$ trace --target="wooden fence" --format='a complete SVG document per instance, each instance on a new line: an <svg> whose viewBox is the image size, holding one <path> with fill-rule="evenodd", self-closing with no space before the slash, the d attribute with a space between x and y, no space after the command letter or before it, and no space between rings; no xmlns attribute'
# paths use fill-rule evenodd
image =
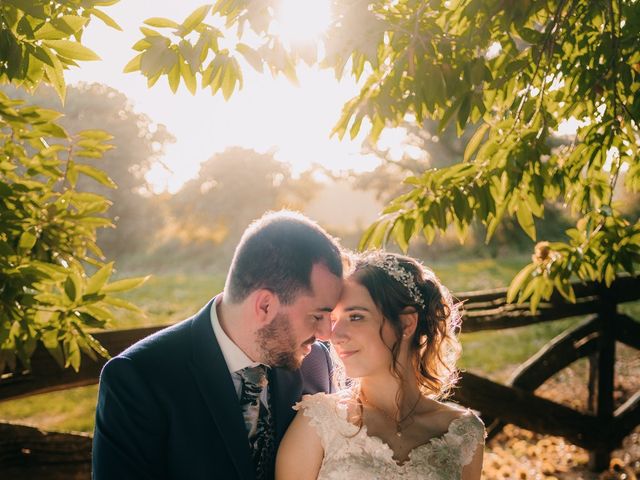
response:
<svg viewBox="0 0 640 480"><path fill-rule="evenodd" d="M527 305L506 304L506 289L458 294L458 298L465 302L464 332L505 329L585 315L582 322L553 339L517 369L508 383L501 384L465 371L453 397L460 403L481 412L491 437L501 430L505 424L510 423L535 432L561 436L590 451L590 465L595 471L608 468L611 451L640 423L640 390L615 409L614 400L615 342L621 342L640 351L640 323L618 311L618 304L640 300L640 277L620 277L608 289L599 284L574 284L576 303L571 305L558 296L541 305L534 316ZM2 478L79 479L90 478L91 439L89 435L54 433L14 424L0 424L0 471ZM97 383L103 362L96 363L84 357L79 373L61 369L40 345L32 358L32 369L28 371L3 375L0 379L0 402L37 394ZM590 361L588 412L581 412L536 395L535 390L553 375L585 356ZM96 338L114 355L138 340L163 327L152 327L96 333Z"/></svg>

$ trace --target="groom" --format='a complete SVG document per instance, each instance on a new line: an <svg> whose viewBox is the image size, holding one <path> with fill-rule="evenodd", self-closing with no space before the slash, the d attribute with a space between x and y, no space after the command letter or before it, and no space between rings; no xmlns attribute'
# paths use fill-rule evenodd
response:
<svg viewBox="0 0 640 480"><path fill-rule="evenodd" d="M101 373L93 446L93 475L96 480L159 479L271 479L277 446L294 414L292 407L302 394L331 390L331 362L326 348L315 340L328 338L330 331L330 312L336 304L342 288L342 267L340 247L320 227L302 215L290 212L269 213L248 227L236 249L223 291L194 316L142 340L108 362Z"/></svg>

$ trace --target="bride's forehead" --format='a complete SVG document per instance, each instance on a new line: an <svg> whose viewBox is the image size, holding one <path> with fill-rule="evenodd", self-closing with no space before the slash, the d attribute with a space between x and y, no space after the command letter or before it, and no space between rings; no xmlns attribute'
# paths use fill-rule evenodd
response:
<svg viewBox="0 0 640 480"><path fill-rule="evenodd" d="M347 300L355 298L371 300L371 297L366 287L361 284L353 279L346 279L343 286L342 293L339 303L341 303Z"/></svg>

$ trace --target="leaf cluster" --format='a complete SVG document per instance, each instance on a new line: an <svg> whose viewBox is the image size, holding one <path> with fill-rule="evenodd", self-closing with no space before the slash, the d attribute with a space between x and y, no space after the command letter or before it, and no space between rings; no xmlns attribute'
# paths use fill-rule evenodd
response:
<svg viewBox="0 0 640 480"><path fill-rule="evenodd" d="M112 28L120 29L116 22L99 8L117 3L118 0L4 0L0 6L0 84L12 82L31 90L42 81L53 86L62 100L65 95L64 71L73 66L78 67L77 61L100 60L95 53L81 43L83 32L93 18L97 18Z"/></svg>
<svg viewBox="0 0 640 480"><path fill-rule="evenodd" d="M86 130L71 138L55 121L59 114L55 111L29 106L0 94L0 251L0 369L16 369L16 358L25 368L29 368L29 359L39 340L62 366L79 369L81 351L94 358L96 354L109 355L87 331L105 326L113 317L111 310L115 307L138 311L136 307L111 294L139 285L145 279L128 279L108 283L114 264L102 261L102 253L95 242L97 229L111 225L110 219L103 217L111 203L101 195L76 190L77 179L83 175L112 188L116 185L99 169L89 163L81 163L79 159L95 159L111 148L111 136L102 131ZM87 270L97 270L91 276Z"/></svg>
<svg viewBox="0 0 640 480"><path fill-rule="evenodd" d="M176 92L181 82L194 95L199 83L202 89L209 88L214 95L220 90L226 100L243 86L243 72L241 64L247 65L261 73L268 69L273 75L284 74L290 81L297 83L296 66L301 60L311 65L318 60L317 45L309 42L297 45L285 45L279 37L270 32L270 27L278 1L272 0L257 2L247 0L220 0L213 5L205 5L196 9L180 23L167 18L153 17L146 20L140 30L143 36L132 48L139 52L124 68L125 73L140 71L148 80L148 86L154 85L164 75L172 91ZM209 17L225 25L226 30L222 30L205 21ZM233 30L236 38L234 42L227 42L229 30Z"/></svg>
<svg viewBox="0 0 640 480"><path fill-rule="evenodd" d="M638 12L631 2L521 2L507 9L504 2L457 1L438 4L425 17L408 2L396 2L388 19L387 39L377 51L387 53L377 61L385 67L374 71L358 98L347 104L336 130L341 135L359 123L358 115L370 117L374 138L382 127L411 115L439 120L441 129L454 120L459 131L479 119L483 123L466 146L463 163L444 169L429 171L406 182L414 187L410 192L393 200L380 218L363 237L362 246L384 244L390 237L406 250L412 236L421 233L430 241L453 224L463 239L472 220L476 218L487 226L487 241L506 214L514 217L531 239L536 239L534 218L543 218L545 202L563 202L579 219L575 228L566 231L569 242L555 244L543 269L535 258L511 284L511 299L530 300L534 310L541 299L549 299L554 287L570 301L574 298L568 282L572 276L609 283L622 270L634 274L640 260L637 228L620 215L614 201L614 192L623 169L628 191L637 192L640 100L639 53L634 45L640 30ZM552 148L549 140L563 120L579 120L582 125L571 143ZM435 82L430 75L419 70L435 67L440 71ZM409 30L412 18L417 29Z"/></svg>
<svg viewBox="0 0 640 480"><path fill-rule="evenodd" d="M111 189L116 186L106 173L91 163L113 147L109 142L113 136L98 130L83 130L72 136L58 123L60 112L25 104L0 92L0 374L17 369L19 360L22 369L30 369L30 358L40 341L62 367L80 368L82 352L94 359L99 355L107 357L108 353L90 333L91 329L104 327L113 317L112 308L123 308L139 313L137 307L113 295L141 284L146 278L125 279L109 282L114 263L105 261L96 241L96 229L112 226L105 214L111 203L104 197L78 188L79 181L84 177ZM0 85L9 82L31 90L43 82L52 85L63 100L65 91L64 70L80 61L97 59L96 55L80 43L84 29L93 16L118 29L116 24L97 7L115 4L114 0L71 0L45 1L5 0L0 6Z"/></svg>
<svg viewBox="0 0 640 480"><path fill-rule="evenodd" d="M468 125L481 125L467 144L462 161L457 165L430 170L406 180L411 189L391 201L381 218L366 233L360 246L379 246L392 239L406 250L412 237L422 235L429 241L453 226L463 240L472 221L479 221L487 227L487 241L505 217L513 217L530 238L536 240L535 218L543 218L545 202L565 204L579 220L575 228L566 232L569 243L555 246L556 266L546 271L552 285L537 280L535 261L513 287L523 301L535 294L545 300L570 277L607 281L620 272L636 273L638 244L634 228L617 210L613 194L622 184L630 192L638 192L640 173L638 157L640 142L640 52L636 46L640 33L640 11L635 0L427 0L332 0L333 22L322 41L323 48L306 57L297 46L283 44L269 32L273 9L272 1L218 0L209 11L207 6L198 10L203 21L192 29L205 28L204 18L209 12L225 20L226 30L215 37L236 36L240 41L247 25L263 42L248 61L259 70L266 66L295 80L295 66L302 61L314 61L334 71L338 79L351 74L361 85L359 94L346 103L333 132L341 138L348 133L354 139L365 125L374 142L385 128L412 121L421 126L425 120L437 122L441 131L453 123L460 135ZM213 85L215 94L225 76L203 75L206 70L238 54L212 48L191 72L202 72L204 86ZM554 146L550 139L567 120L582 126L570 142ZM581 247L583 255L579 262L570 255ZM585 244L600 254L587 256ZM222 91L227 98L235 89L229 86ZM176 32L184 31L184 24L172 26ZM151 47L142 45L145 56Z"/></svg>

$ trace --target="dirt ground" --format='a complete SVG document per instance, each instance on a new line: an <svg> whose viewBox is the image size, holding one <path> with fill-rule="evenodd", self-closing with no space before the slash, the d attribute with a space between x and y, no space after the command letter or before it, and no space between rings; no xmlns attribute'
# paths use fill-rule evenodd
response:
<svg viewBox="0 0 640 480"><path fill-rule="evenodd" d="M613 452L609 470L599 473L591 472L588 468L589 455L587 451L572 444L559 437L537 434L510 425L488 442L485 452L483 480L517 479L522 480L633 480L640 478L640 425L624 439L621 448ZM587 408L587 361L582 361L560 372L538 389L535 393L584 412ZM640 389L640 353L618 344L614 398L618 407Z"/></svg>

